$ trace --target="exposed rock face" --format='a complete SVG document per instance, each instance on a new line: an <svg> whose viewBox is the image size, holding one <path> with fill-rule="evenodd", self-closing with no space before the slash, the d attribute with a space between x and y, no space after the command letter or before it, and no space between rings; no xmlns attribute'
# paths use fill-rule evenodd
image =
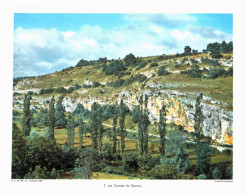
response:
<svg viewBox="0 0 246 195"><path fill-rule="evenodd" d="M149 118L150 116L151 121L159 122L159 111L161 108L163 101L167 106L168 111L167 116L167 122L173 122L182 126L189 131L194 131L194 118L195 110L196 98L198 94L190 93L181 93L177 91L165 90L158 90L158 93L155 92L156 88L152 89L146 89L144 93L149 96L148 108L150 113ZM218 142L232 144L233 116L233 112L224 110L220 108L221 107L216 104L220 104L220 102L212 100L212 98L204 96L204 97L201 103L201 107L203 112L204 118L203 127L204 125L203 131L205 135L217 140ZM131 110L133 106L138 104L136 97L136 95L129 92L122 92L119 98L122 98ZM148 86L153 86L152 84Z"/></svg>
<svg viewBox="0 0 246 195"><path fill-rule="evenodd" d="M182 126L189 131L194 131L194 119L196 99L198 95L197 93L192 93L182 92L170 90L165 89L163 84L148 83L143 91L144 95L148 95L149 99L148 105L149 113L150 111L149 117L152 122L159 122L159 111L164 101L167 106L168 111L167 116L167 122L173 122ZM213 100L212 98L207 96L203 96L201 103L201 107L203 112L204 117L203 128L204 135L209 136L213 139L221 143L232 144L233 120L233 112L221 109L222 102ZM119 94L114 94L111 98L107 99L103 99L102 97L90 97L73 99L68 96L64 98L62 103L65 108L66 112L73 112L76 108L77 104L80 103L86 108L90 110L93 103L96 102L102 105L105 104L112 104L116 102L120 103L120 100L123 99L123 102L128 106L130 110L135 106L139 104L137 98L141 94L137 88L133 91L123 91ZM42 107L48 107L48 103L47 101L51 98L35 99L31 100L34 101ZM15 104L15 108L20 109L21 108L19 104Z"/></svg>

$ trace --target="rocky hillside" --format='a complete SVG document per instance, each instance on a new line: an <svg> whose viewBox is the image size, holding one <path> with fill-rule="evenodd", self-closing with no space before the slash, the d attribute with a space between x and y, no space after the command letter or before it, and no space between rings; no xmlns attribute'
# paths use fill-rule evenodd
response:
<svg viewBox="0 0 246 195"><path fill-rule="evenodd" d="M108 61L103 63L99 62L92 65L73 67L52 74L29 78L20 79L15 85L13 89L14 93L13 102L14 109L22 109L24 93L32 94L32 106L36 108L44 107L48 107L48 101L53 94L57 99L62 93L65 97L63 103L67 112L73 112L78 103L82 103L84 107L90 109L94 101L100 104L114 104L122 99L128 106L131 109L138 104L137 98L141 92L149 96L148 108L150 112L149 118L154 122L158 122L159 112L162 102L166 103L168 110L167 120L183 126L187 131L193 131L196 98L199 93L203 93L202 108L204 116L204 134L223 144L232 144L233 120L233 78L231 74L233 62L232 55L228 54L223 56L220 60L211 59L208 54L201 54L190 56L158 56L141 58L137 58L134 65L124 66L125 69L113 74L108 74L107 70L112 66L117 66L116 62L123 63L123 60Z"/></svg>

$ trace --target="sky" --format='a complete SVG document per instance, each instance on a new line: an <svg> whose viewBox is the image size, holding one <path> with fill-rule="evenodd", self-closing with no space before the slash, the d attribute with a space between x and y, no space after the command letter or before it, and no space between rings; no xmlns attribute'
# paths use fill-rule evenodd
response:
<svg viewBox="0 0 246 195"><path fill-rule="evenodd" d="M75 66L80 59L92 60L96 60L100 57L105 57L112 59L124 58L127 54L132 53L136 56L151 56L165 54L171 54L182 53L186 45L199 51L206 48L208 43L225 41L228 42L233 40L233 14L91 14L70 14L66 13L62 14L34 13L14 13L14 77L35 76L51 73L71 66Z"/></svg>

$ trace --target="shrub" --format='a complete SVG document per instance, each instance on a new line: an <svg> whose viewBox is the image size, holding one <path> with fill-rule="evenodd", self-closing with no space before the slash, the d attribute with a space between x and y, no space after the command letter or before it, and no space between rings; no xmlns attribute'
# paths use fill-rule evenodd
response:
<svg viewBox="0 0 246 195"><path fill-rule="evenodd" d="M162 76L170 74L169 73L165 68L163 65L162 67L160 67L157 73L158 76Z"/></svg>
<svg viewBox="0 0 246 195"><path fill-rule="evenodd" d="M147 62L145 61L141 61L137 68L135 69L138 70L139 70L143 68L147 65Z"/></svg>
<svg viewBox="0 0 246 195"><path fill-rule="evenodd" d="M83 84L82 87L85 88L91 88L91 85Z"/></svg>
<svg viewBox="0 0 246 195"><path fill-rule="evenodd" d="M149 177L156 179L176 179L177 172L174 166L170 165L158 165L156 166L149 171L149 174L148 172Z"/></svg>
<svg viewBox="0 0 246 195"><path fill-rule="evenodd" d="M215 67L217 66L221 66L221 64L216 60L205 58L201 60L203 61L202 62L206 64L211 65Z"/></svg>
<svg viewBox="0 0 246 195"><path fill-rule="evenodd" d="M63 87L59 87L54 90L56 94L57 93L67 93L67 90Z"/></svg>
<svg viewBox="0 0 246 195"><path fill-rule="evenodd" d="M27 95L33 95L33 91L29 91L28 90Z"/></svg>
<svg viewBox="0 0 246 195"><path fill-rule="evenodd" d="M128 154L124 154L122 160L123 160L122 164L125 171L129 173L132 173L137 171L139 167L138 162L138 158L136 154L137 153L126 153Z"/></svg>
<svg viewBox="0 0 246 195"><path fill-rule="evenodd" d="M225 69L223 68L212 68L210 69L208 74L209 74L208 78L214 79L220 77L221 76L223 77L227 76L227 73Z"/></svg>
<svg viewBox="0 0 246 195"><path fill-rule="evenodd" d="M149 67L150 68L152 68L158 66L158 63L151 63Z"/></svg>
<svg viewBox="0 0 246 195"><path fill-rule="evenodd" d="M134 66L136 62L136 58L131 52L130 54L126 55L124 59L125 65L126 66L130 66L130 65Z"/></svg>
<svg viewBox="0 0 246 195"><path fill-rule="evenodd" d="M207 179L207 176L204 174L200 174L197 178L201 180Z"/></svg>
<svg viewBox="0 0 246 195"><path fill-rule="evenodd" d="M93 87L99 87L101 84L99 82L95 81L93 81Z"/></svg>

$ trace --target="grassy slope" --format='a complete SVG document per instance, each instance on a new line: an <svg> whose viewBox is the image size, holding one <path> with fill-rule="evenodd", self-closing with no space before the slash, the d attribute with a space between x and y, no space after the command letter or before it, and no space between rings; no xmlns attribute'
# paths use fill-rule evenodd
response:
<svg viewBox="0 0 246 195"><path fill-rule="evenodd" d="M227 103L226 109L232 110L233 88L233 77L212 79L208 79L200 78L202 79L192 78L188 75L175 73L165 76L157 76L150 78L149 82L163 83L166 89L188 92L203 92L205 95L210 96L214 99L223 101ZM26 80L33 80L34 82L26 85L19 89L45 88L54 87L58 87L62 86L66 87L73 86L76 84L83 84L87 80L92 81L97 81L103 83L115 81L119 78L117 76L109 75L105 75L101 70L101 65L97 66L74 67L58 72L51 74L28 79ZM123 86L116 89L111 87L105 86L104 88L100 87L87 89L82 88L73 92L73 93L69 95L80 96L98 96L111 97L112 95L120 92L124 89L129 90L139 88L138 81L128 86ZM163 60L158 62L159 66L157 67L149 68L150 62L143 68L135 71L136 67L131 67L127 69L131 71L131 75L148 71L152 71L157 72L157 71L161 65L165 65L169 71L178 71L187 69L187 66L181 65L183 66L175 68L175 64L169 60ZM144 60L154 60L158 57L145 57ZM99 93L99 89L106 90L103 94ZM131 76L124 76L123 79L126 79ZM204 64L199 64L200 67L204 67ZM207 56L205 54L198 56ZM179 60L183 58L175 58Z"/></svg>

